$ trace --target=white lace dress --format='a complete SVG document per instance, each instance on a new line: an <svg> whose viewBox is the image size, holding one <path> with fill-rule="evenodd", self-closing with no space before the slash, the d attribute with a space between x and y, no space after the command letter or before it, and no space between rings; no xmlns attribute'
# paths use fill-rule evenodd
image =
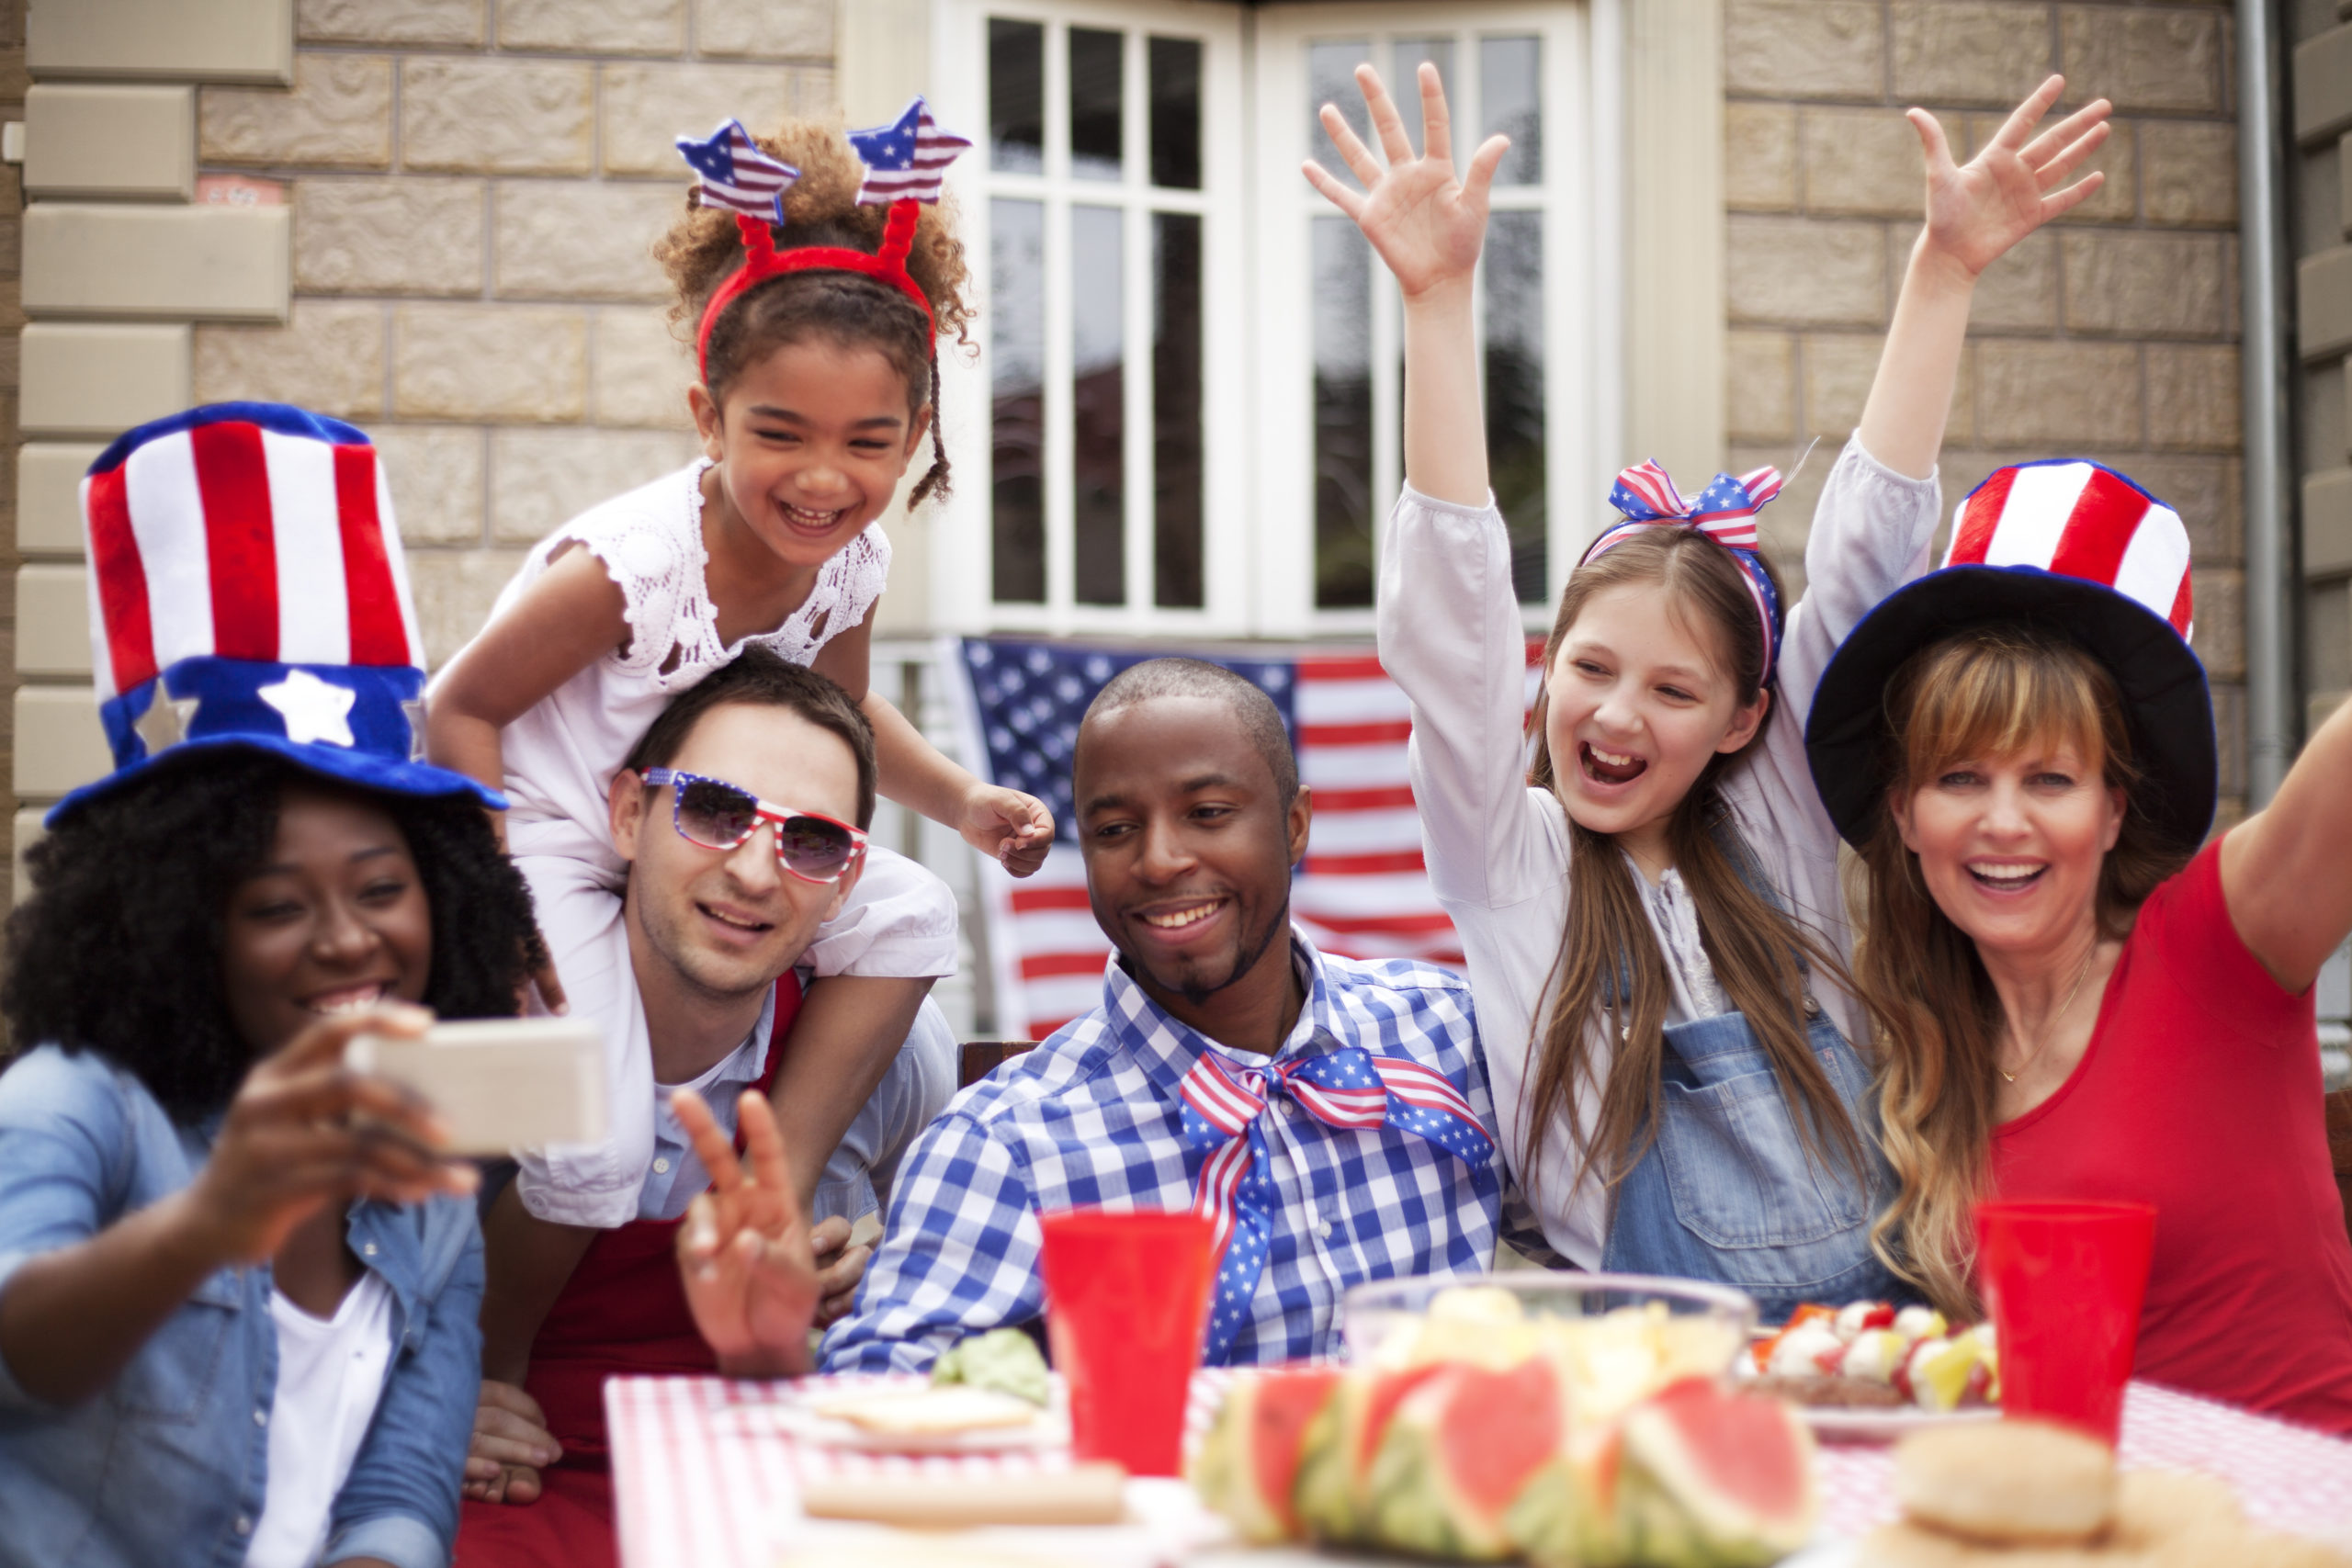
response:
<svg viewBox="0 0 2352 1568"><path fill-rule="evenodd" d="M886 583L890 547L878 526L870 526L823 565L807 601L774 630L722 645L706 580L707 558L701 534L703 460L595 506L541 540L501 594L490 619L503 615L566 548L591 550L624 594L628 647L597 659L503 731L509 847L528 884L573 1016L595 1019L606 1035L611 1140L603 1145L561 1146L523 1156L517 1190L531 1213L558 1223L610 1227L634 1219L653 1143L653 1077L643 1011L618 931L623 864L609 836L606 787L640 736L673 697L755 642L806 666L832 637L863 622ZM956 910L951 889L920 864L876 846L849 904L820 929L805 959L818 974L930 978L954 973L956 960Z"/></svg>

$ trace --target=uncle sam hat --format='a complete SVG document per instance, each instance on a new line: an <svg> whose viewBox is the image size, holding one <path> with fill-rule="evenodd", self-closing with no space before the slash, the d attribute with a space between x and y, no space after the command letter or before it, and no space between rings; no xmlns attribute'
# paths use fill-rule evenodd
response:
<svg viewBox="0 0 2352 1568"><path fill-rule="evenodd" d="M2053 459L2005 467L1991 475L1962 502L1944 565L1891 593L1856 626L1824 670L1806 724L1806 744L1816 789L1839 833L1858 849L1868 841L1883 807L1894 757L1883 697L1887 682L1911 655L1955 633L1987 625L2030 627L2073 641L2104 664L2117 682L2140 776L2133 795L2166 843L2194 851L2212 823L2218 795L2217 744L2207 676L2188 640L2194 620L2190 542L2180 516L2125 475L2087 459Z"/></svg>
<svg viewBox="0 0 2352 1568"><path fill-rule="evenodd" d="M386 479L377 451L356 427L286 404L236 401L199 407L139 426L118 438L94 461L81 487L96 694L115 771L65 796L48 815L51 823L148 770L161 758L224 746L269 752L326 778L410 795L468 795L500 809L504 797L469 778L423 761L423 647Z"/></svg>

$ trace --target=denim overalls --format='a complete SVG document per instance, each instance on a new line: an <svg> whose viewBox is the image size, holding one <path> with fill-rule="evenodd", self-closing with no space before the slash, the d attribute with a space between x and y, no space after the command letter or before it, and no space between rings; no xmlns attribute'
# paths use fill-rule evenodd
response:
<svg viewBox="0 0 2352 1568"><path fill-rule="evenodd" d="M1893 1176L1877 1145L1878 1120L1867 1066L1808 991L1805 1003L1808 1042L1863 1143L1868 1172L1860 1180L1837 1158L1809 1162L1795 1125L1794 1114L1747 1018L1736 1011L1665 1028L1657 1137L1616 1190L1602 1265L1606 1270L1699 1279L1735 1285L1757 1298L1763 1322L1779 1322L1802 1302L1836 1304L1897 1294L1898 1286L1870 1247L1870 1224L1893 1190ZM1716 829L1717 839L1752 886L1773 897L1727 822Z"/></svg>

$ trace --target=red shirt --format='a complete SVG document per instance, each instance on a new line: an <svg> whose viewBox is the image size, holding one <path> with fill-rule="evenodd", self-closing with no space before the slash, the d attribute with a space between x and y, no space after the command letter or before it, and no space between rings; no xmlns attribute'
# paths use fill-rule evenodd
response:
<svg viewBox="0 0 2352 1568"><path fill-rule="evenodd" d="M2133 1375L2337 1433L2352 1432L2352 1248L2327 1147L2312 996L2287 994L2245 946L2224 907L2216 843L2144 903L2107 987L2090 1043L2074 1074L2044 1103L1995 1130L1991 1168L1996 1190L2006 1199L2143 1200L2159 1210Z"/></svg>

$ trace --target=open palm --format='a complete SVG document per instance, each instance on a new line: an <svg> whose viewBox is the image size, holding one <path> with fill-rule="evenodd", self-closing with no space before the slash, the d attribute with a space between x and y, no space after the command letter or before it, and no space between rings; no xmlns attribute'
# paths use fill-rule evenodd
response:
<svg viewBox="0 0 2352 1568"><path fill-rule="evenodd" d="M1510 141L1500 135L1487 138L1473 157L1465 177L1457 177L1453 162L1449 114L1436 66L1424 62L1419 71L1425 153L1415 155L1399 111L1372 65L1359 65L1355 73L1386 162L1376 159L1333 105L1323 105L1319 118L1342 158L1365 188L1359 193L1311 160L1302 166L1308 182L1359 226L1408 298L1447 282L1466 280L1474 271L1482 245L1492 179Z"/></svg>
<svg viewBox="0 0 2352 1568"><path fill-rule="evenodd" d="M2066 176L2108 139L2111 107L2106 99L2094 101L2035 137L2032 130L2064 89L2064 78L2052 74L2010 115L1996 135L1967 164L1956 166L1940 124L1926 109L1911 108L1906 115L1920 139L1927 166L1927 243L1975 276L2035 230L2095 194L2105 179L2097 170L2068 186Z"/></svg>

